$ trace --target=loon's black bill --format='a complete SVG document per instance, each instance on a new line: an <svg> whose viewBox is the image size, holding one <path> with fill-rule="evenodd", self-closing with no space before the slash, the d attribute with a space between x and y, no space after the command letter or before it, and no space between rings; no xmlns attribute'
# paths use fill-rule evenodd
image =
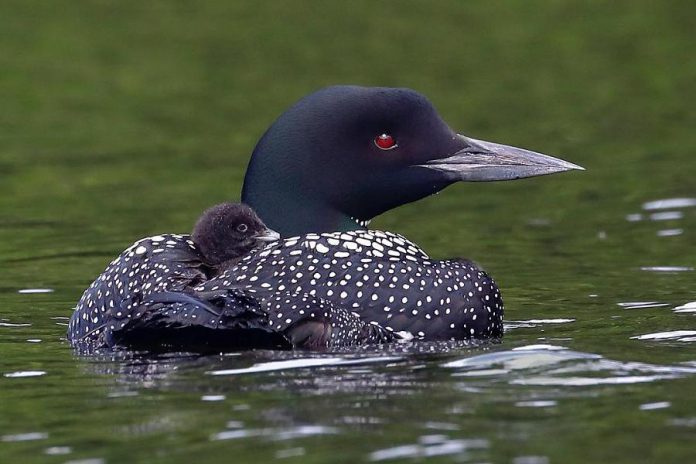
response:
<svg viewBox="0 0 696 464"><path fill-rule="evenodd" d="M584 170L584 168L569 162L543 154L519 148L475 139L459 135L466 144L465 148L445 158L431 160L420 166L444 172L454 181L488 181L509 180L551 174L571 170Z"/></svg>
<svg viewBox="0 0 696 464"><path fill-rule="evenodd" d="M258 234L253 237L255 241L262 242L272 242L280 240L281 237L279 233L271 229L265 229L262 233Z"/></svg>

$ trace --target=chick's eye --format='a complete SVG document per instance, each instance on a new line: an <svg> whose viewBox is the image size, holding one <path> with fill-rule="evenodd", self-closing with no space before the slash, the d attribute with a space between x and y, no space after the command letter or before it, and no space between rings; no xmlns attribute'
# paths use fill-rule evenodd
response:
<svg viewBox="0 0 696 464"><path fill-rule="evenodd" d="M375 145L382 150L390 150L395 148L398 146L395 139L389 134L384 133L377 136L374 140Z"/></svg>
<svg viewBox="0 0 696 464"><path fill-rule="evenodd" d="M242 233L244 233L248 230L248 226L246 224L242 223L237 226L237 230Z"/></svg>

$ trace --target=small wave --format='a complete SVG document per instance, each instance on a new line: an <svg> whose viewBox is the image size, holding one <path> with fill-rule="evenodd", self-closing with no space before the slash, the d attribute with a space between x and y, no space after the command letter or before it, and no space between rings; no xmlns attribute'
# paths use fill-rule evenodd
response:
<svg viewBox="0 0 696 464"><path fill-rule="evenodd" d="M27 327L32 325L29 323L21 323L1 322L0 320L0 327Z"/></svg>
<svg viewBox="0 0 696 464"><path fill-rule="evenodd" d="M512 330L522 328L534 328L544 324L562 324L575 322L575 319L569 318L554 318L552 319L540 319L518 320L512 320L504 322L504 329L506 332Z"/></svg>
<svg viewBox="0 0 696 464"><path fill-rule="evenodd" d="M463 369L465 372L458 372L453 375L468 375L473 371L477 375L486 374L487 371L492 370L499 374L503 374L518 370L522 370L532 367L537 367L549 366L571 360L592 359L598 359L602 356L592 354L573 351L561 346L537 344L518 347L512 350L484 354L451 361L442 365L446 368Z"/></svg>
<svg viewBox="0 0 696 464"><path fill-rule="evenodd" d="M683 229L679 228L674 228L676 229L665 229L657 231L656 235L660 237L668 237L681 235L683 233Z"/></svg>
<svg viewBox="0 0 696 464"><path fill-rule="evenodd" d="M460 454L468 450L477 449L484 449L489 447L489 442L484 439L450 439L445 436L435 435L437 436L426 436L420 437L418 443L401 445L393 447L381 449L373 452L369 454L369 460L375 462L389 460L401 460L405 458L418 458Z"/></svg>
<svg viewBox="0 0 696 464"><path fill-rule="evenodd" d="M660 380L672 379L678 377L675 375L666 375L631 376L609 377L602 378L598 377L533 377L522 379L515 379L510 382L515 385L536 386L568 386L579 387L590 386L613 385L623 385L652 382Z"/></svg>
<svg viewBox="0 0 696 464"><path fill-rule="evenodd" d="M38 294L53 293L55 289L49 288L27 288L25 289L21 289L17 291L17 293L22 294Z"/></svg>
<svg viewBox="0 0 696 464"><path fill-rule="evenodd" d="M534 400L530 401L519 401L515 403L515 407L519 407L540 408L553 407L557 405L557 401L553 400Z"/></svg>
<svg viewBox="0 0 696 464"><path fill-rule="evenodd" d="M621 302L616 304L625 309L643 309L668 306L670 305L667 303L663 303L652 301L638 301L634 302Z"/></svg>
<svg viewBox="0 0 696 464"><path fill-rule="evenodd" d="M209 438L213 441L226 440L254 437L266 437L278 441L291 440L304 437L338 434L340 429L319 425L305 425L296 427L277 429L270 428L254 429L245 429L227 430L214 434Z"/></svg>
<svg viewBox="0 0 696 464"><path fill-rule="evenodd" d="M653 333L636 336L631 337L631 339L644 340L680 340L686 337L691 337L696 336L696 330L678 330L676 331L670 331Z"/></svg>
<svg viewBox="0 0 696 464"><path fill-rule="evenodd" d="M42 432L27 432L29 433L12 434L8 435L4 435L0 437L0 441L7 442L16 442L27 441L42 440L48 438L48 433Z"/></svg>
<svg viewBox="0 0 696 464"><path fill-rule="evenodd" d="M659 212L653 213L649 216L651 221L662 221L675 220L682 219L684 216L683 212L679 211L663 211Z"/></svg>
<svg viewBox="0 0 696 464"><path fill-rule="evenodd" d="M36 377L45 375L47 373L44 371L17 371L15 372L6 373L5 372L4 377L9 378L17 378Z"/></svg>
<svg viewBox="0 0 696 464"><path fill-rule="evenodd" d="M675 307L673 311L677 313L696 313L696 301L692 302L689 302L683 305Z"/></svg>
<svg viewBox="0 0 696 464"><path fill-rule="evenodd" d="M642 363L613 361L597 354L574 351L561 346L540 344L523 346L512 350L484 354L456 360L445 363L443 367L455 369L453 376L471 378L482 377L498 379L511 385L540 386L570 386L579 387L605 385L619 385L650 382L681 377L696 374L696 368L687 365L665 366ZM533 405L537 403L527 403Z"/></svg>
<svg viewBox="0 0 696 464"><path fill-rule="evenodd" d="M647 211L667 209L682 208L692 207L696 206L696 198L670 198L668 199L664 199L646 202L642 205L643 209Z"/></svg>
<svg viewBox="0 0 696 464"><path fill-rule="evenodd" d="M671 407L671 403L667 401L663 401L661 402L657 402L641 404L639 407L640 410L645 411L655 410L659 409L663 409Z"/></svg>
<svg viewBox="0 0 696 464"><path fill-rule="evenodd" d="M255 364L247 368L218 370L207 372L211 375L219 376L222 375L233 375L277 371L295 369L316 367L335 366L375 363L384 363L402 360L402 357L397 357L383 356L385 357L347 358L337 357L301 358L279 361L274 361Z"/></svg>
<svg viewBox="0 0 696 464"><path fill-rule="evenodd" d="M639 269L643 271L656 272L687 272L694 271L694 267L684 266L644 266Z"/></svg>

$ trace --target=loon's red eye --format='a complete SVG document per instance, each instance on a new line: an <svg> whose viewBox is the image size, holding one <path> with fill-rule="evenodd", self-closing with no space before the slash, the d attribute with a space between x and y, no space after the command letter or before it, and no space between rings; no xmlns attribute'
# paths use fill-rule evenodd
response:
<svg viewBox="0 0 696 464"><path fill-rule="evenodd" d="M398 146L395 139L389 134L384 133L374 138L374 142L377 147L383 150L390 150Z"/></svg>

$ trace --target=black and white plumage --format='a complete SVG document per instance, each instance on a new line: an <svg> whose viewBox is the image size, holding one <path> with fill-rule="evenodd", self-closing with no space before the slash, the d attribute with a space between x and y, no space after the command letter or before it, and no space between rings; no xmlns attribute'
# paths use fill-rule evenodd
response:
<svg viewBox="0 0 696 464"><path fill-rule="evenodd" d="M210 291L238 285L258 293L282 291L301 292L326 300L355 312L363 320L376 323L390 331L410 333L415 338L435 340L478 338L496 338L502 336L503 304L499 289L491 278L474 264L466 260L431 260L425 252L400 235L381 231L351 231L317 234L308 234L274 243L246 257L222 274L195 287L195 291Z"/></svg>
<svg viewBox="0 0 696 464"><path fill-rule="evenodd" d="M163 234L138 241L117 257L83 294L69 322L68 339L72 345L83 351L119 347L142 347L151 350L213 350L239 348L300 348L317 349L390 342L399 337L379 326L362 320L355 314L330 301L305 293L278 289L271 291L263 287L233 285L223 289L214 285L203 291L193 291L193 287L207 281L206 271L208 266L191 238L185 235Z"/></svg>

